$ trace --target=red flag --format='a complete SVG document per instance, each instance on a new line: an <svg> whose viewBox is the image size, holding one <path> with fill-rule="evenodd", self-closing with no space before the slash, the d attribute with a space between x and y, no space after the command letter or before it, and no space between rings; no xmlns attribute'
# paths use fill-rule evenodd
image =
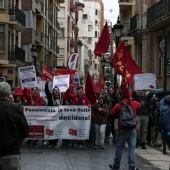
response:
<svg viewBox="0 0 170 170"><path fill-rule="evenodd" d="M96 93L97 95L100 94L100 92L96 85L95 84L92 78L91 79L91 75L89 73L89 71L87 74L85 88L85 93L88 98L93 106L96 102Z"/></svg>
<svg viewBox="0 0 170 170"><path fill-rule="evenodd" d="M95 55L100 56L104 53L108 52L108 49L110 45L111 40L110 39L110 35L108 27L107 22L106 22L101 34L97 44L96 45L94 52Z"/></svg>
<svg viewBox="0 0 170 170"><path fill-rule="evenodd" d="M97 84L96 83L97 87L101 90L104 90L104 85L105 87L103 76L100 76L100 77Z"/></svg>
<svg viewBox="0 0 170 170"><path fill-rule="evenodd" d="M71 129L70 127L69 132L69 134L72 135L77 136L77 130Z"/></svg>
<svg viewBox="0 0 170 170"><path fill-rule="evenodd" d="M42 65L42 80L46 81L48 78L51 82L53 78L53 75L48 67L44 65Z"/></svg>
<svg viewBox="0 0 170 170"><path fill-rule="evenodd" d="M125 97L128 101L129 105L131 102L129 93L129 89L126 76L126 66L125 64L122 76L122 79L120 89L122 93L123 93Z"/></svg>
<svg viewBox="0 0 170 170"><path fill-rule="evenodd" d="M118 74L123 75L123 72L125 64L126 64L126 75L127 83L131 85L132 85L133 81L134 74L139 74L143 73L141 69L140 69L132 58L123 41L119 44L119 45L114 55L112 62L112 64L116 70Z"/></svg>

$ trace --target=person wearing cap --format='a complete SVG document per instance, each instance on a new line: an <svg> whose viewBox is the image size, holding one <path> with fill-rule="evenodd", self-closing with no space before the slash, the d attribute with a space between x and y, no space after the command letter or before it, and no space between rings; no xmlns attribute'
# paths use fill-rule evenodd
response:
<svg viewBox="0 0 170 170"><path fill-rule="evenodd" d="M105 136L106 125L108 112L108 105L106 103L104 96L100 95L99 94L98 100L99 101L95 103L92 108L94 111L94 123L96 138L95 143L95 147L98 148L103 148L101 149L105 148L104 144Z"/></svg>

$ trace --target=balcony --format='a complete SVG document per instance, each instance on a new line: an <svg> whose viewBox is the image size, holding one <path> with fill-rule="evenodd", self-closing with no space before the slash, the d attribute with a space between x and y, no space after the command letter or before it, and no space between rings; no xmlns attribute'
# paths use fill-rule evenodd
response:
<svg viewBox="0 0 170 170"><path fill-rule="evenodd" d="M38 45L42 45L43 41L43 39L42 32L38 30L36 30L35 33L35 40L39 43L36 45L40 44Z"/></svg>
<svg viewBox="0 0 170 170"><path fill-rule="evenodd" d="M53 20L53 16L51 12L49 10L48 15L48 19L52 24Z"/></svg>
<svg viewBox="0 0 170 170"><path fill-rule="evenodd" d="M15 27L15 29L18 29L22 31L23 30L25 30L25 15L19 8L14 6L10 6L9 9L10 21L12 21L8 24L16 26Z"/></svg>
<svg viewBox="0 0 170 170"><path fill-rule="evenodd" d="M24 50L19 47L15 46L14 49L9 50L8 56L8 60L11 62L16 62L16 60L21 62L25 62L25 50Z"/></svg>
<svg viewBox="0 0 170 170"><path fill-rule="evenodd" d="M129 36L130 26L130 24L128 23L123 23L121 24L125 26L124 27L122 31L122 36Z"/></svg>
<svg viewBox="0 0 170 170"><path fill-rule="evenodd" d="M120 10L128 10L130 6L135 5L135 1L134 3L133 0L119 0L119 4Z"/></svg>
<svg viewBox="0 0 170 170"><path fill-rule="evenodd" d="M38 0L34 1L36 2L36 15L41 15L42 17L43 13L43 4L42 0Z"/></svg>
<svg viewBox="0 0 170 170"><path fill-rule="evenodd" d="M142 19L142 15L138 14L134 15L134 16L130 18L130 33L131 33L141 30L143 28Z"/></svg>
<svg viewBox="0 0 170 170"><path fill-rule="evenodd" d="M148 8L147 13L147 26L150 26L152 24L160 23L160 27L162 24L162 26L168 24L167 20L168 21L169 21L170 11L170 1L164 0L162 0L160 1L152 6L153 7Z"/></svg>

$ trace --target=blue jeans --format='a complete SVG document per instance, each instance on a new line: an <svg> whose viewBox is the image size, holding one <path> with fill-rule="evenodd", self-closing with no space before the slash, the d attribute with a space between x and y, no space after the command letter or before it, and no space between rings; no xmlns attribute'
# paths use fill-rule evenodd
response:
<svg viewBox="0 0 170 170"><path fill-rule="evenodd" d="M133 130L126 130L120 129L119 131L118 129L117 140L115 154L115 156L114 165L120 167L120 163L122 156L122 152L126 142L128 143L129 151L129 162L128 160L129 167L135 167L135 154L136 142L137 134L136 130L132 129Z"/></svg>

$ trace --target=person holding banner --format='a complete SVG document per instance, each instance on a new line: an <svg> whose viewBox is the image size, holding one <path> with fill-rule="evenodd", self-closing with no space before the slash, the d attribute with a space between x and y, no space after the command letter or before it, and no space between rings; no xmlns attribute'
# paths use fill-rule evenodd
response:
<svg viewBox="0 0 170 170"><path fill-rule="evenodd" d="M64 95L64 99L66 100L70 99L68 100L72 100L72 105L81 105L91 107L91 104L89 100L84 94L83 87L79 86L81 87L77 87L77 94L73 93L72 85L70 85L70 86L66 91ZM84 142L79 142L80 144L79 146L81 150L82 149L84 148L83 143Z"/></svg>
<svg viewBox="0 0 170 170"><path fill-rule="evenodd" d="M19 106L15 103L9 99L11 92L11 88L9 84L5 82L1 82L0 85L0 108L1 112L0 117L0 133L1 137L0 142L0 170L19 170L20 168L20 162L19 164L20 158L20 147L23 139L27 137L29 132L29 127L26 119L24 115L21 111Z"/></svg>
<svg viewBox="0 0 170 170"><path fill-rule="evenodd" d="M109 110L108 111L108 106L105 102L105 97L101 95L99 95L98 100L98 102L94 104L92 108L94 111L94 123L96 138L95 142L95 146L96 148L100 148L104 149L105 147L104 143L105 137L105 133L106 127L107 117Z"/></svg>
<svg viewBox="0 0 170 170"><path fill-rule="evenodd" d="M23 96L27 101L27 105L30 106L45 106L45 104L44 99L40 96L38 87L34 87L30 89L24 88L23 92ZM25 143L28 145L32 142L32 144L35 148L36 147L38 146L37 143L39 141L35 140L34 139L33 143L32 140L29 140Z"/></svg>
<svg viewBox="0 0 170 170"><path fill-rule="evenodd" d="M51 94L48 87L48 84L49 80L47 80L45 86L45 95L46 93L48 103L47 106L58 106L63 104L62 95L61 97L60 89L58 87L54 87L53 90L53 91ZM50 140L48 146L49 147L57 147L58 139L53 139L55 140Z"/></svg>

